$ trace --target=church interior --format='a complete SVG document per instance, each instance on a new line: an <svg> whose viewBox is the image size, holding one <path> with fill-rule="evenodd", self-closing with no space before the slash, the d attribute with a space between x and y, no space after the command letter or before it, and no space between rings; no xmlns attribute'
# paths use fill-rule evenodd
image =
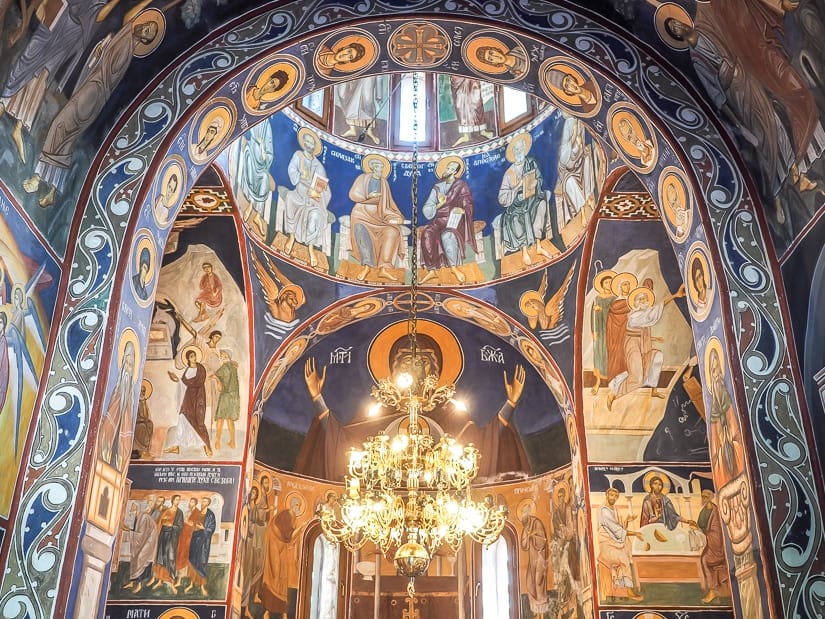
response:
<svg viewBox="0 0 825 619"><path fill-rule="evenodd" d="M815 0L519 0L165 0L0 0L0 585L0 616L9 618L204 619L744 619L825 617L825 525L822 515L825 444L825 52L825 6Z"/></svg>

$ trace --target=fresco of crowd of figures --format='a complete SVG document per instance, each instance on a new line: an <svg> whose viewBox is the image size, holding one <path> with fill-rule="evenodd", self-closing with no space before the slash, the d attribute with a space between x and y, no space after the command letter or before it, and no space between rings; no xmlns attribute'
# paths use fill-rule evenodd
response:
<svg viewBox="0 0 825 619"><path fill-rule="evenodd" d="M818 258L816 200L822 127L813 122L798 160L778 172L753 153L774 246L769 248L753 218L755 198L740 176L728 142L674 81L620 38L575 13L549 5L529 15L504 6L496 17L530 25L537 38L455 19L364 21L342 33L299 34L334 17L356 17L350 8L322 1L304 10L287 4L198 49L130 110L81 190L96 145L94 121L131 67L114 64L125 45L136 65L171 46L164 34L178 20L155 8L107 14L97 24L122 20L98 51L99 63L85 63L58 13L46 41L20 39L5 85L26 84L24 95L3 94L3 129L11 147L0 160L4 246L0 295L7 389L0 431L14 438L3 472L0 521L6 571L0 601L6 613L51 614L58 572L66 547L77 551L78 583L59 602L106 608L109 616L228 616L231 609L260 617L279 594L298 607L298 573L279 574L276 565L306 546L315 506L332 487L301 467L301 447L316 417L306 383L307 367L325 372L327 399L345 430L364 395L344 388L387 375L385 353L408 306L411 172L410 156L392 148L392 116L378 109L413 70L425 72L421 89L437 95L437 153L422 146L420 161L422 315L461 390L475 405L470 422L484 432L517 381L524 387L509 413L525 452L527 479L511 479L488 453L496 490L512 511L509 553L517 556L521 616L589 616L595 606L614 617L676 616L679 608L709 619L732 615L732 584L740 617L768 616L770 604L804 614L815 604L822 529L808 446L798 420L800 394L789 373L788 317L779 311L768 254L778 252L788 267ZM674 22L691 24L714 44L713 19L735 28L725 11L703 3L690 10L668 3L650 17L665 46L698 66L706 50ZM511 136L503 128L497 95L504 86L532 89L532 119ZM31 55L50 44L79 68L44 84ZM111 579L95 564L91 542L112 541ZM82 597L96 573L109 588L98 601ZM794 295L793 316L806 325L808 300ZM72 510L84 515L83 531L68 541ZM736 138L746 140L765 128L740 121ZM781 584L777 600L767 599L766 570ZM819 371L804 345L806 380ZM327 86L325 104L303 96ZM248 60L229 83L216 78ZM604 77L599 64L621 76L621 84ZM768 81L749 66L755 86ZM271 114L297 97L295 109ZM766 548L776 565L761 565Z"/></svg>

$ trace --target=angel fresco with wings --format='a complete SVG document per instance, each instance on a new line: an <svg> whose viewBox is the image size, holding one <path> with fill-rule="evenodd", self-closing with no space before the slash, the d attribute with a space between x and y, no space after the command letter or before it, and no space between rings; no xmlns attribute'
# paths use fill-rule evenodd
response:
<svg viewBox="0 0 825 619"><path fill-rule="evenodd" d="M302 288L287 278L278 268L270 257L264 253L263 262L253 251L250 252L252 264L262 289L267 306L267 313L265 317L267 325L267 333L279 340L297 321L297 311L306 301L305 294Z"/></svg>
<svg viewBox="0 0 825 619"><path fill-rule="evenodd" d="M548 273L546 268L543 274L538 290L528 290L522 293L519 302L519 308L526 319L531 330L539 330L541 339L550 339L555 342L562 341L555 336L555 330L562 329L566 332L566 325L560 324L564 311L564 302L573 278L575 263L570 268L561 284L554 294L546 300L548 285Z"/></svg>

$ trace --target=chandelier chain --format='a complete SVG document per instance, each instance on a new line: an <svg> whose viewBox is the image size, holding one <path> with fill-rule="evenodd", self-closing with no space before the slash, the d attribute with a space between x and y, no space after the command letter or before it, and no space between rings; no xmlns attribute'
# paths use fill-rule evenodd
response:
<svg viewBox="0 0 825 619"><path fill-rule="evenodd" d="M419 99L418 84L419 74L412 72L413 86L413 139L411 185L411 268L410 308L408 331L414 363L418 363L417 346L417 305L418 283L418 189L419 171L418 167L419 161L418 139L419 121L418 117Z"/></svg>
<svg viewBox="0 0 825 619"><path fill-rule="evenodd" d="M411 280L408 322L409 354L405 362L411 363L414 376L400 364L397 375L383 378L372 389L371 395L378 403L405 415L406 425L401 421L392 435L382 431L350 449L343 493L319 506L318 513L324 535L333 543L342 543L353 553L370 541L385 556L392 556L399 573L409 577L408 594L411 599L415 596L413 579L425 573L433 557L442 550L456 554L466 537L488 546L500 536L508 514L506 504L499 504L489 492L480 502L472 498L470 488L479 471L479 450L471 444L463 445L448 434L437 436L424 431L419 416L452 402L456 385L439 383L439 378L419 357L417 337L418 258L419 124L419 73L412 73L413 85L413 146L411 168Z"/></svg>

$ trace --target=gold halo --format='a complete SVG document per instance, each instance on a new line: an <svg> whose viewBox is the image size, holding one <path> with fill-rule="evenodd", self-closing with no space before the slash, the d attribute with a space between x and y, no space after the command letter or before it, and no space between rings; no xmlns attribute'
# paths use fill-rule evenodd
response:
<svg viewBox="0 0 825 619"><path fill-rule="evenodd" d="M127 343L131 342L133 346L135 360L134 365L134 373L136 378L138 373L138 369L140 366L141 356L138 337L135 331L131 328L127 327L121 334L118 345L118 354L117 359L118 367L121 368L124 354Z"/></svg>
<svg viewBox="0 0 825 619"><path fill-rule="evenodd" d="M553 496L554 504L558 504L558 494L562 489L566 490L567 495L568 499L571 498L570 485L565 481L560 479L556 484L553 490Z"/></svg>
<svg viewBox="0 0 825 619"><path fill-rule="evenodd" d="M578 441L578 435L576 423L574 416L570 414L566 416L565 422L569 443L570 443L571 451L575 454L577 449Z"/></svg>
<svg viewBox="0 0 825 619"><path fill-rule="evenodd" d="M311 135L315 142L315 147L312 153L314 156L318 156L322 151L322 144L320 138L316 132L306 127L303 127L299 129L297 136L299 146L303 149L303 139L305 135Z"/></svg>
<svg viewBox="0 0 825 619"><path fill-rule="evenodd" d="M639 169L647 170L651 168L653 164L645 165L641 163L642 153L637 146L631 143L623 137L619 128L620 121L625 120L630 124L633 130L640 140L649 140L651 143L651 147L656 153L656 146L653 137L635 110L631 111L629 107L623 107L620 110L615 112L610 120L610 132L613 140L628 157L639 160L640 164L633 164Z"/></svg>
<svg viewBox="0 0 825 619"><path fill-rule="evenodd" d="M714 288L712 278L713 276L705 249L703 243L698 243L692 247L688 254L685 264L685 279L688 296L692 312L698 320L703 320L709 313L714 293ZM698 261L703 271L706 283L708 300L703 308L699 306L698 292L696 290L693 275L693 264Z"/></svg>
<svg viewBox="0 0 825 619"><path fill-rule="evenodd" d="M195 351L195 355L196 363L200 363L203 358L203 352L200 347L194 344L192 344L187 346L182 350L181 355L181 359L185 365L187 356L190 351Z"/></svg>
<svg viewBox="0 0 825 619"><path fill-rule="evenodd" d="M519 502L515 514L520 523L522 513L524 508L529 505L531 508L531 515L536 515L537 507L535 500L531 497L526 497Z"/></svg>
<svg viewBox="0 0 825 619"><path fill-rule="evenodd" d="M480 304L473 300L454 297L451 297L442 301L442 307L450 314L465 321L470 322L502 337L509 337L511 330L509 323L502 316L492 309ZM483 316L473 315L472 311L482 315Z"/></svg>
<svg viewBox="0 0 825 619"><path fill-rule="evenodd" d="M230 133L233 127L233 120L234 114L232 109L225 103L218 103L206 112L201 119L193 138L190 142L190 154L194 161L205 161L209 159L209 154L221 148L225 139ZM216 133L212 143L202 155L197 152L197 145L204 137L207 130L216 119L221 121L221 127Z"/></svg>
<svg viewBox="0 0 825 619"><path fill-rule="evenodd" d="M518 340L520 350L535 368L542 368L545 364L545 360L539 349L533 341L527 337L523 337Z"/></svg>
<svg viewBox="0 0 825 619"><path fill-rule="evenodd" d="M442 370L438 380L438 386L454 384L460 376L463 370L463 355L461 347L454 333L442 325L426 319L417 319L417 332L431 337L440 347L442 355ZM368 360L368 368L373 378L376 382L391 375L389 353L394 343L402 338L406 338L408 333L408 322L404 320L389 325L380 331L373 339L369 347Z"/></svg>
<svg viewBox="0 0 825 619"><path fill-rule="evenodd" d="M331 310L322 317L318 323L316 328L317 334L326 335L335 332L344 326L353 322L360 321L373 316L383 309L385 305L385 301L373 297L359 300L353 303L343 305ZM341 320L337 313L348 307L354 314L357 310L357 315L348 320Z"/></svg>
<svg viewBox="0 0 825 619"><path fill-rule="evenodd" d="M156 23L157 27L157 32L155 37L148 43L139 42L134 45L133 56L138 58L142 58L147 56L157 49L164 37L165 32L166 22L163 12L155 8L149 8L140 12L134 19L132 23L132 29L139 25L152 22Z"/></svg>
<svg viewBox="0 0 825 619"><path fill-rule="evenodd" d="M628 280L631 285L631 290L638 287L638 280L634 274L627 272L622 272L615 276L611 285L611 290L615 296L621 296L621 284Z"/></svg>
<svg viewBox="0 0 825 619"><path fill-rule="evenodd" d="M377 48L375 40L364 31L359 30L357 34L350 34L341 38L331 45L327 45L329 38L319 45L318 49L319 51L326 47L335 53L346 47L354 43L359 43L365 47L365 52L362 58L351 62L337 63L331 68L324 68L328 72L336 71L340 73L346 73L350 74L364 70L374 62L377 58Z"/></svg>
<svg viewBox="0 0 825 619"><path fill-rule="evenodd" d="M371 153L363 157L361 164L362 164L362 169L365 173L369 174L373 173L370 167L371 162L376 160L381 161L384 165L381 176L385 179L389 176L392 170L392 166L389 160L382 155L375 153Z"/></svg>
<svg viewBox="0 0 825 619"><path fill-rule="evenodd" d="M491 47L497 49L503 56L510 52L510 48L499 39L489 36L479 36L466 43L464 54L468 64L485 73L492 74L499 74L506 73L509 68L505 65L494 65L480 59L477 55L477 50L482 47Z"/></svg>
<svg viewBox="0 0 825 619"><path fill-rule="evenodd" d="M519 300L519 307L523 314L528 317L534 317L538 315L539 310L529 305L529 301L537 301L541 306L545 305L543 299L539 292L534 290L526 290L521 296Z"/></svg>
<svg viewBox="0 0 825 619"><path fill-rule="evenodd" d="M593 75L588 68L565 56L556 56L544 60L539 69L540 84L545 93L557 107L579 118L588 118L596 115L601 110L603 102L602 93ZM591 92L595 100L591 103L583 103L577 96L568 94L556 83L550 79L552 71L571 76L579 85L582 89Z"/></svg>
<svg viewBox="0 0 825 619"><path fill-rule="evenodd" d="M671 488L671 481L668 475L660 471L648 471L643 478L643 485L646 492L651 493L651 488L650 481L653 477L657 477L661 479L663 484L662 494L668 494Z"/></svg>
<svg viewBox="0 0 825 619"><path fill-rule="evenodd" d="M293 498L297 498L300 502L301 508L298 514L294 514L296 519L301 516L306 512L307 503L304 497L300 493L293 491L288 494L284 502L284 509L287 509L291 511L291 503Z"/></svg>
<svg viewBox="0 0 825 619"><path fill-rule="evenodd" d="M683 241L689 233L693 214L690 202L690 198L686 183L681 172L678 168L671 166L664 169L659 181L658 196L658 200L660 211L664 214L666 222L674 228L668 228L672 236L679 242ZM677 194L677 201L683 205L687 215L687 220L683 233L677 236L675 228L678 224L676 212L667 199L667 188L673 186Z"/></svg>
<svg viewBox="0 0 825 619"><path fill-rule="evenodd" d="M151 282L154 276L156 259L156 254L154 242L151 236L146 234L140 236L139 240L135 247L134 264L135 274L139 273L140 267L140 255L143 249L147 248L149 252L149 270L147 274L147 281Z"/></svg>
<svg viewBox="0 0 825 619"><path fill-rule="evenodd" d="M651 300L650 306L655 304L655 294L653 290L644 286L639 286L632 290L628 296L627 301L629 306L633 309L635 309L636 301L640 295L648 295Z"/></svg>
<svg viewBox="0 0 825 619"><path fill-rule="evenodd" d="M693 26L694 22L684 8L674 3L663 3L656 9L654 17L656 31L663 43L675 50L683 50L689 47L688 41L681 41L673 37L667 30L665 23L668 18L675 18L682 22Z"/></svg>
<svg viewBox="0 0 825 619"><path fill-rule="evenodd" d="M173 195L171 204L164 203L167 208L171 211L178 203L183 190L184 180L184 175L183 168L177 159L171 159L167 165L163 173L159 187L158 196L162 196L169 181L173 174L177 176L178 181L176 189Z"/></svg>
<svg viewBox="0 0 825 619"><path fill-rule="evenodd" d="M717 352L723 377L726 372L724 350L721 342L718 337L712 336L707 342L704 353L704 377L706 388L711 384L712 380L710 369L710 358L713 351Z"/></svg>
<svg viewBox="0 0 825 619"><path fill-rule="evenodd" d="M271 109L271 104L284 98L294 90L299 81L302 81L302 74L299 65L283 56L277 56L263 62L251 74L245 83L243 91L243 102L245 107L250 113L257 114L268 113ZM256 101L249 92L254 88L260 88L280 69L287 74L287 81L276 90L265 94Z"/></svg>
<svg viewBox="0 0 825 619"><path fill-rule="evenodd" d="M505 153L505 158L511 163L515 162L515 157L513 151L514 146L518 141L525 141L525 154L529 152L532 145L532 135L528 132L523 132L513 137L507 146Z"/></svg>
<svg viewBox="0 0 825 619"><path fill-rule="evenodd" d="M594 289L598 292L613 292L610 289L606 290L603 287L604 280L608 278L616 278L616 272L610 269L606 269L601 271L596 274L593 281L593 285Z"/></svg>
<svg viewBox="0 0 825 619"><path fill-rule="evenodd" d="M460 156L454 155L449 155L438 160L435 166L435 175L440 180L444 175L447 165L452 162L458 163L459 167L455 175L456 178L461 177L465 169L465 162Z"/></svg>
<svg viewBox="0 0 825 619"><path fill-rule="evenodd" d="M663 615L657 612L641 612L634 616L633 619L666 619Z"/></svg>
<svg viewBox="0 0 825 619"><path fill-rule="evenodd" d="M175 607L167 610L160 615L159 615L158 619L171 619L174 617L179 617L182 619L199 619L199 618L196 612L188 608L182 607Z"/></svg>
<svg viewBox="0 0 825 619"><path fill-rule="evenodd" d="M141 390L145 389L145 400L152 396L153 390L153 385L149 380L144 378L141 382Z"/></svg>
<svg viewBox="0 0 825 619"><path fill-rule="evenodd" d="M281 290L280 295L283 295L288 292L292 292L296 297L296 303L298 307L302 306L305 302L305 294L302 288L295 284L286 284Z"/></svg>
<svg viewBox="0 0 825 619"><path fill-rule="evenodd" d="M274 358L267 368L263 381L263 385L261 391L261 398L264 402L271 396L281 379L286 372L303 353L307 347L307 339L304 335L292 341L280 356Z"/></svg>

